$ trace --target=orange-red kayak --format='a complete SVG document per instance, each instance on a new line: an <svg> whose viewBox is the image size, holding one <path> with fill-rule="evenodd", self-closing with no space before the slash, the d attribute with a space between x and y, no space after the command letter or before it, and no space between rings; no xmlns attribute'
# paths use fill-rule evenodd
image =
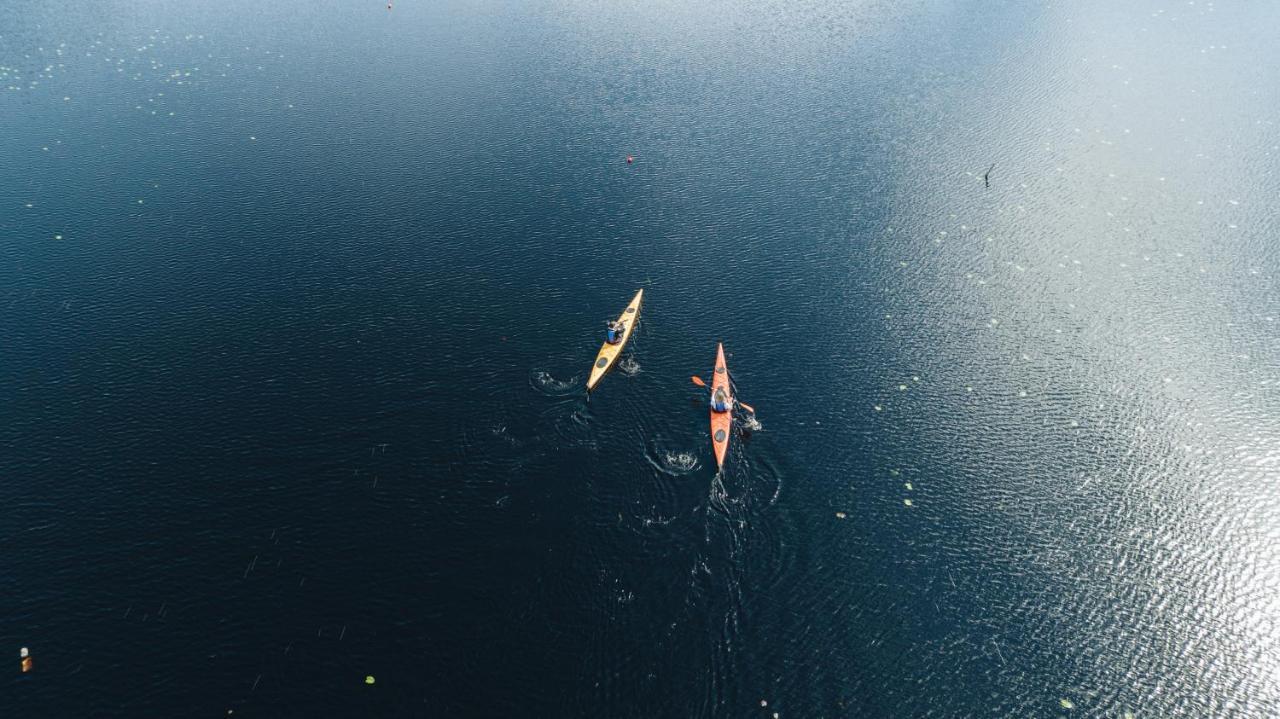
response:
<svg viewBox="0 0 1280 719"><path fill-rule="evenodd" d="M723 348L723 344L719 342L710 396L714 397L717 389L723 388L727 398L727 411L723 412L710 411L710 431L718 469L723 466L729 443L732 418L733 400Z"/></svg>

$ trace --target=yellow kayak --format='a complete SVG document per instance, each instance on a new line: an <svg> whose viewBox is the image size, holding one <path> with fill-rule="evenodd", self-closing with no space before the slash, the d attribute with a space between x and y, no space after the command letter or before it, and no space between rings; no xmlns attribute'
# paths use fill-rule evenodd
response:
<svg viewBox="0 0 1280 719"><path fill-rule="evenodd" d="M643 288L636 293L636 295L617 320L623 325L623 334L620 342L615 345L604 341L593 366L587 384L588 391L592 390L614 364L629 340L639 316L643 293Z"/></svg>

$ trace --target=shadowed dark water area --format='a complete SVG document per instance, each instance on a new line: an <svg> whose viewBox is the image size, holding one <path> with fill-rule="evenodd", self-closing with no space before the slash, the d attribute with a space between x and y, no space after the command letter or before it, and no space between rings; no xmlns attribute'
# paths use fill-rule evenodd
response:
<svg viewBox="0 0 1280 719"><path fill-rule="evenodd" d="M627 3L285 2L60 4L11 0L0 7L0 655L13 658L0 692L3 716L236 716L930 717L1271 717L1280 715L1280 346L1276 3L1061 2ZM734 438L724 473L715 475L704 396L687 378L708 374L721 339L741 397L759 410L760 426ZM642 321L623 362L588 400L582 391L603 325L643 286ZM35 671L19 673L21 646L31 647Z"/></svg>

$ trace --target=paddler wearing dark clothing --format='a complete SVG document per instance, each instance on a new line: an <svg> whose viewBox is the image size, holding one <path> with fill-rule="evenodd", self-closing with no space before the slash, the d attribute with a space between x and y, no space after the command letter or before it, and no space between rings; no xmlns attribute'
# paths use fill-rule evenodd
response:
<svg viewBox="0 0 1280 719"><path fill-rule="evenodd" d="M611 344L620 344L624 333L625 326L621 321L611 320L606 322L607 326L606 337L607 342Z"/></svg>

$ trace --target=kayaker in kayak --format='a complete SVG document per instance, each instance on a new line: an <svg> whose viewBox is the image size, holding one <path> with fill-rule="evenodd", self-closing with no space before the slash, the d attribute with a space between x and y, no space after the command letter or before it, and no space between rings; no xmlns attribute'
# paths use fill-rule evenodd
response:
<svg viewBox="0 0 1280 719"><path fill-rule="evenodd" d="M611 344L619 344L622 340L624 333L625 326L622 322L615 320L611 320L607 322L606 341Z"/></svg>
<svg viewBox="0 0 1280 719"><path fill-rule="evenodd" d="M730 401L723 387L719 387L714 392L711 399L711 410L718 413L723 413L729 411L729 405Z"/></svg>
<svg viewBox="0 0 1280 719"><path fill-rule="evenodd" d="M641 288L615 321L606 321L606 335L593 361L586 385L588 391L593 390L618 360L622 354L636 328L636 323L639 319L641 304L645 291Z"/></svg>

